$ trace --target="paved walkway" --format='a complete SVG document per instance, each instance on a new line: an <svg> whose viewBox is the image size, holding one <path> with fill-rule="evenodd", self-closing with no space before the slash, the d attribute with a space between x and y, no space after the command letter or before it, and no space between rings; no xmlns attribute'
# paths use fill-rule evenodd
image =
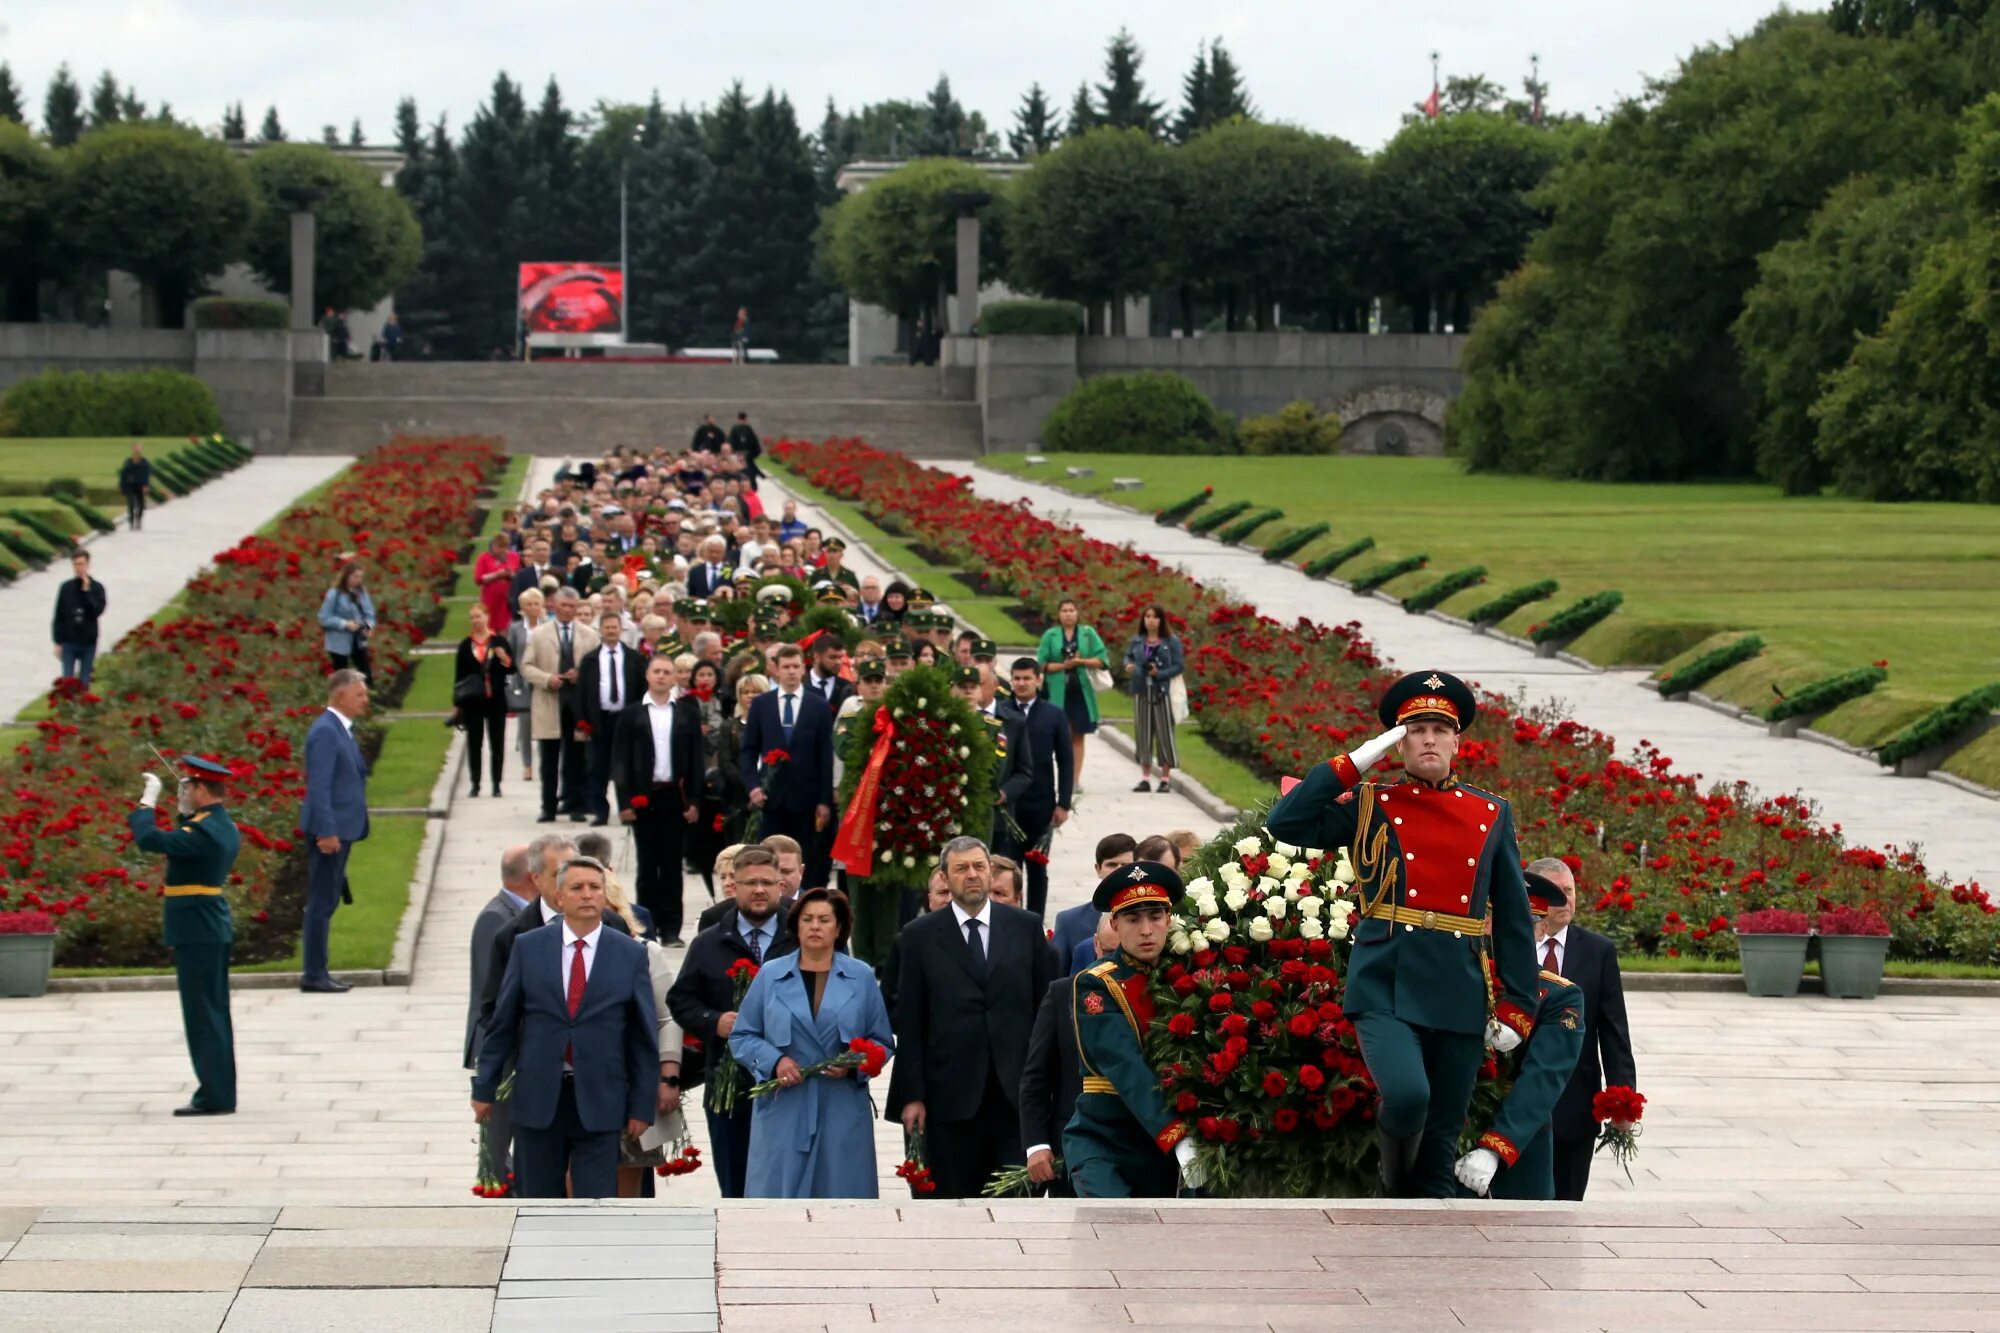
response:
<svg viewBox="0 0 2000 1333"><path fill-rule="evenodd" d="M148 508L143 528L136 533L121 527L89 543L94 574L107 588L107 610L100 622L100 648L107 651L120 637L164 606L221 549L289 508L298 496L340 471L352 460L336 456L262 456L181 498ZM20 709L46 694L59 672L47 629L58 589L72 575L66 560L0 588L0 615L21 628L0 643L0 719L12 719Z"/></svg>
<svg viewBox="0 0 2000 1333"><path fill-rule="evenodd" d="M1159 525L1146 515L976 466L970 473L978 495L1007 503L1029 498L1044 517L1076 525L1101 540L1132 545L1182 568L1205 583L1257 604L1259 611L1285 622L1304 615L1329 626L1356 620L1388 657L1408 670L1437 665L1502 694L1536 704L1551 703L1628 744L1644 738L1660 746L1683 769L1716 781L1744 780L1766 794L1802 791L1820 805L1825 821L1838 823L1853 843L1874 846L1918 844L1932 870L1965 880L2000 883L2000 804L1940 782L1895 778L1871 761L1807 741L1774 739L1755 728L1698 706L1666 702L1639 685L1646 672L1591 671L1426 617L1408 615L1395 605L1264 562L1258 553ZM943 463L947 470L965 472L963 464Z"/></svg>

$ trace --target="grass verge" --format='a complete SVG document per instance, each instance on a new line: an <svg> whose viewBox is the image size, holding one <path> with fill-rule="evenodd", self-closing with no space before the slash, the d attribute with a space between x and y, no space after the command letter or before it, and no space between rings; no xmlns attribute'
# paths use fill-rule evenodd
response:
<svg viewBox="0 0 2000 1333"><path fill-rule="evenodd" d="M368 778L368 803L375 808L425 808L437 783L454 732L440 720L419 718L400 721L385 728L382 743Z"/></svg>

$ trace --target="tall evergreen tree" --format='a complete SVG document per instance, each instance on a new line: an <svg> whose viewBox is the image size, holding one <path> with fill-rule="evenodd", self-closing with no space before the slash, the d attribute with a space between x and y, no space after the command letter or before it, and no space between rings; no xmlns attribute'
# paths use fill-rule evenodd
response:
<svg viewBox="0 0 2000 1333"><path fill-rule="evenodd" d="M226 141L241 141L248 137L243 104L239 101L225 108L221 129L221 138Z"/></svg>
<svg viewBox="0 0 2000 1333"><path fill-rule="evenodd" d="M1212 123L1209 100L1210 74L1208 49L1205 42L1198 46L1194 62L1183 81L1182 106L1174 121L1172 134L1176 143L1185 144Z"/></svg>
<svg viewBox="0 0 2000 1333"><path fill-rule="evenodd" d="M341 143L340 135L337 126L331 123L323 125L321 141L324 146L331 147L339 147Z"/></svg>
<svg viewBox="0 0 2000 1333"><path fill-rule="evenodd" d="M1032 158L1048 151L1063 137L1061 118L1054 114L1040 85L1037 81L1024 96L1015 114L1015 129L1009 133L1009 144L1014 156L1022 158Z"/></svg>
<svg viewBox="0 0 2000 1333"><path fill-rule="evenodd" d="M1137 128L1157 139L1161 126L1161 103L1147 98L1141 72L1143 52L1127 29L1121 28L1108 45L1105 64L1106 82L1097 86L1102 123L1121 128Z"/></svg>
<svg viewBox="0 0 2000 1333"><path fill-rule="evenodd" d="M104 70L92 90L88 123L89 127L94 129L117 123L123 119L120 102L120 90L116 80L110 71Z"/></svg>
<svg viewBox="0 0 2000 1333"><path fill-rule="evenodd" d="M128 87L120 94L119 107L121 119L128 121L140 121L148 119L146 107L143 101L137 97L134 88ZM167 104L162 103L163 111Z"/></svg>
<svg viewBox="0 0 2000 1333"><path fill-rule="evenodd" d="M26 119L19 88L8 64L0 60L0 118L25 125Z"/></svg>
<svg viewBox="0 0 2000 1333"><path fill-rule="evenodd" d="M397 187L409 202L423 232L423 254L417 272L397 290L395 301L399 321L410 337L439 357L464 359L481 355L488 349L470 338L462 325L467 313L491 298L483 283L474 278L460 246L458 195L461 183L458 157L444 119L440 118L425 141L412 100L406 98L398 107L399 145L404 145L405 163L398 175Z"/></svg>
<svg viewBox="0 0 2000 1333"><path fill-rule="evenodd" d="M552 75L545 86L543 99L528 121L528 232L523 242L536 253L521 258L556 258L570 255L590 259L609 257L576 252L579 212L581 206L580 147L573 116L564 103L557 83Z"/></svg>
<svg viewBox="0 0 2000 1333"><path fill-rule="evenodd" d="M965 113L953 96L948 77L942 74L927 99L924 129L916 147L917 154L923 156L954 156L970 146L963 140Z"/></svg>
<svg viewBox="0 0 2000 1333"><path fill-rule="evenodd" d="M49 80L49 91L42 99L42 137L48 140L50 148L67 148L83 134L83 91L70 74L68 63L56 68L55 77Z"/></svg>
<svg viewBox="0 0 2000 1333"><path fill-rule="evenodd" d="M1079 136L1099 124L1100 119L1092 100L1088 81L1080 84L1073 97L1064 138Z"/></svg>
<svg viewBox="0 0 2000 1333"><path fill-rule="evenodd" d="M1256 119L1256 113L1241 75L1221 40L1217 38L1209 45L1208 102L1213 124L1219 124L1238 116L1248 119Z"/></svg>
<svg viewBox="0 0 2000 1333"><path fill-rule="evenodd" d="M699 120L685 108L666 114L656 93L647 108L630 168L631 211L644 225L635 226L632 241L632 326L640 337L676 348L711 342L704 324L705 309L714 300L715 228L707 206L716 174Z"/></svg>
<svg viewBox="0 0 2000 1333"><path fill-rule="evenodd" d="M818 196L821 207L829 207L842 196L837 181L840 170L859 156L861 133L859 124L854 117L842 115L829 96L821 126L813 141L816 174L818 179Z"/></svg>
<svg viewBox="0 0 2000 1333"><path fill-rule="evenodd" d="M366 143L361 121L357 118L352 121L347 141L347 146L357 148L364 147Z"/></svg>
<svg viewBox="0 0 2000 1333"><path fill-rule="evenodd" d="M263 142L283 142L286 136L276 109L273 105L268 107L259 130L259 139Z"/></svg>
<svg viewBox="0 0 2000 1333"><path fill-rule="evenodd" d="M519 262L564 257L528 253L531 227L531 202L528 196L533 170L528 114L521 90L504 72L496 76L489 99L470 119L459 145L459 188L453 192L456 229L468 284L474 295L469 305L456 313L456 320L475 357L515 347L515 324L512 295Z"/></svg>

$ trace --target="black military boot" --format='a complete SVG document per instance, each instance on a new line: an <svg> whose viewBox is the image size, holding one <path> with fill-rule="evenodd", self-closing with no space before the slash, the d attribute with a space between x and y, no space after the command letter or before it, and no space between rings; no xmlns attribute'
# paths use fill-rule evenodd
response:
<svg viewBox="0 0 2000 1333"><path fill-rule="evenodd" d="M1421 1134L1400 1137L1378 1130L1378 1149L1380 1160L1380 1176L1383 1198L1410 1197L1422 1138Z"/></svg>

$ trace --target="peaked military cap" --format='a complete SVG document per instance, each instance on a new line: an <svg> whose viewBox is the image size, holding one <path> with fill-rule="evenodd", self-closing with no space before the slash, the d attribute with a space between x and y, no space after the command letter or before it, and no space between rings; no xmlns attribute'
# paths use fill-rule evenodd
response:
<svg viewBox="0 0 2000 1333"><path fill-rule="evenodd" d="M914 659L914 649L911 643L905 639L899 639L890 643L887 648L887 659L892 660L908 661Z"/></svg>
<svg viewBox="0 0 2000 1333"><path fill-rule="evenodd" d="M1396 681L1383 695L1378 708L1378 717L1386 728L1427 717L1445 720L1461 732L1470 726L1476 714L1476 701L1470 688L1459 678L1438 671L1412 672Z"/></svg>
<svg viewBox="0 0 2000 1333"><path fill-rule="evenodd" d="M979 638L974 641L971 648L971 654L975 661L982 660L991 661L997 657L997 645L991 639Z"/></svg>
<svg viewBox="0 0 2000 1333"><path fill-rule="evenodd" d="M1180 902L1184 894L1182 879L1174 870L1161 863L1148 861L1138 861L1120 867L1102 879L1093 894L1092 905L1099 912L1117 913L1147 906L1157 905L1171 908Z"/></svg>
<svg viewBox="0 0 2000 1333"><path fill-rule="evenodd" d="M980 682L980 673L976 667L968 666L957 666L952 671L952 684L956 687L977 686Z"/></svg>
<svg viewBox="0 0 2000 1333"><path fill-rule="evenodd" d="M871 657L859 660L854 667L856 679L860 681L885 680L887 673L884 659Z"/></svg>
<svg viewBox="0 0 2000 1333"><path fill-rule="evenodd" d="M176 765L187 776L200 779L229 779L232 775L227 767L217 762L194 755L181 755L175 761Z"/></svg>
<svg viewBox="0 0 2000 1333"><path fill-rule="evenodd" d="M1535 872L1523 872L1532 914L1537 918L1547 916L1553 905L1567 902L1567 894L1553 881Z"/></svg>

